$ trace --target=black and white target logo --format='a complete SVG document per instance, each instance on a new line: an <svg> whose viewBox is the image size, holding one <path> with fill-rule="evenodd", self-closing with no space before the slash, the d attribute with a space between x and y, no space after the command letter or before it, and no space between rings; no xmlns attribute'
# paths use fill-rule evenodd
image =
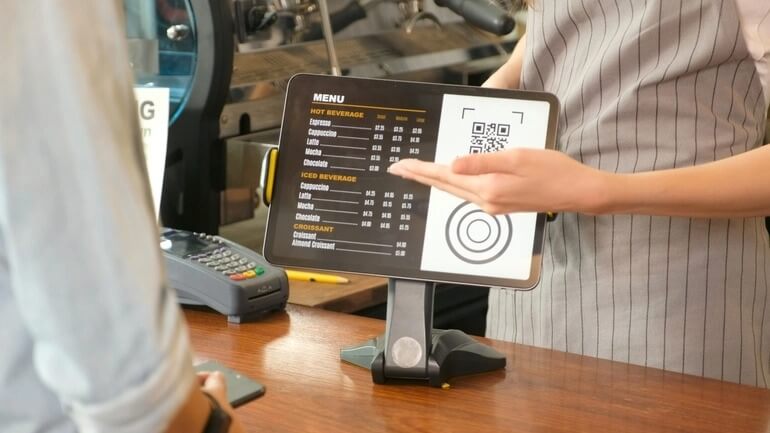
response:
<svg viewBox="0 0 770 433"><path fill-rule="evenodd" d="M508 215L491 216L469 202L464 202L454 209L447 220L445 234L447 243L452 253L462 261L472 264L484 264L489 263L497 259L504 253L511 243L513 232L512 222Z"/></svg>

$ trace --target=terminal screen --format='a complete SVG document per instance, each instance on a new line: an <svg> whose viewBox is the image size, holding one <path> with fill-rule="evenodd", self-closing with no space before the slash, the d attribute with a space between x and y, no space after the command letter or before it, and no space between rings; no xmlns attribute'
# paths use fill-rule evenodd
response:
<svg viewBox="0 0 770 433"><path fill-rule="evenodd" d="M444 192L387 174L388 165L409 157L448 165L457 156L523 147L543 149L553 148L558 104L551 94L383 80L306 75L297 75L290 81L284 110L273 198L269 213L264 255L273 264L433 281L522 288L533 287L539 277L544 221L544 215L529 212L490 216L475 205Z"/></svg>

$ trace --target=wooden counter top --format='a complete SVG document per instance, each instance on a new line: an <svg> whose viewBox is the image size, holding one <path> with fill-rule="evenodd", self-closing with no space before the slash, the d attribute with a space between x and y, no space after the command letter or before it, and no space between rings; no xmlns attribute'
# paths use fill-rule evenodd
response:
<svg viewBox="0 0 770 433"><path fill-rule="evenodd" d="M452 389L444 390L416 384L374 385L368 370L339 362L339 348L370 338L383 331L383 321L289 305L286 313L275 314L260 322L247 324L228 324L223 316L205 311L185 311L197 359L214 359L262 382L268 387L266 395L237 409L249 431L277 433L324 432L460 432L469 433L508 432L630 432L766 433L770 430L770 391L531 347L495 341L486 341L508 357L508 367L503 371L451 380Z"/></svg>
<svg viewBox="0 0 770 433"><path fill-rule="evenodd" d="M289 280L289 303L304 306L320 308L328 310L346 313L353 313L377 305L385 303L387 299L387 279L378 277L333 272L332 274L348 278L351 282L344 284L330 284Z"/></svg>

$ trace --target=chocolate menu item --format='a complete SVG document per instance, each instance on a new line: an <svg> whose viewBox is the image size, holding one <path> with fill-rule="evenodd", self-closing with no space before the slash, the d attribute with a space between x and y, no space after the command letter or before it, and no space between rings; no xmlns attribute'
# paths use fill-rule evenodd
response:
<svg viewBox="0 0 770 433"><path fill-rule="evenodd" d="M539 278L545 216L533 213L490 216L475 205L448 194L386 173L389 165L406 157L447 164L460 155L499 151L520 147L543 149L554 147L559 103L552 94L421 83L300 74L289 82L283 119L273 199L269 213L264 255L273 264L413 279L530 289Z"/></svg>

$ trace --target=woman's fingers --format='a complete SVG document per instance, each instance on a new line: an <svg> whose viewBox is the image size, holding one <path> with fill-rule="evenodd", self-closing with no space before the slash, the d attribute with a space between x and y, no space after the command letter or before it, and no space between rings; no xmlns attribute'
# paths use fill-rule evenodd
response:
<svg viewBox="0 0 770 433"><path fill-rule="evenodd" d="M476 176L472 176L460 175L452 172L450 168L444 165L413 159L405 159L391 165L388 169L390 173L398 176L415 180L414 176L419 176L423 179L431 179L434 183L438 182L444 185L450 185L470 192L477 191L480 184L480 178Z"/></svg>
<svg viewBox="0 0 770 433"><path fill-rule="evenodd" d="M448 177L452 174L449 169L445 166L430 162L427 162L415 159L404 159L391 165L388 169L389 173L403 177L408 177L409 174L418 174L424 178L430 178L444 182L448 182Z"/></svg>
<svg viewBox="0 0 770 433"><path fill-rule="evenodd" d="M505 173L510 171L514 167L515 161L518 155L518 150L503 151L489 153L473 154L459 157L452 162L451 167L451 171L456 174L463 175L479 175L493 173Z"/></svg>
<svg viewBox="0 0 770 433"><path fill-rule="evenodd" d="M471 177L452 174L446 166L411 159L409 160L403 160L390 166L388 171L392 174L430 186L432 186L469 201L478 203L480 199L476 192L478 189L478 179Z"/></svg>

